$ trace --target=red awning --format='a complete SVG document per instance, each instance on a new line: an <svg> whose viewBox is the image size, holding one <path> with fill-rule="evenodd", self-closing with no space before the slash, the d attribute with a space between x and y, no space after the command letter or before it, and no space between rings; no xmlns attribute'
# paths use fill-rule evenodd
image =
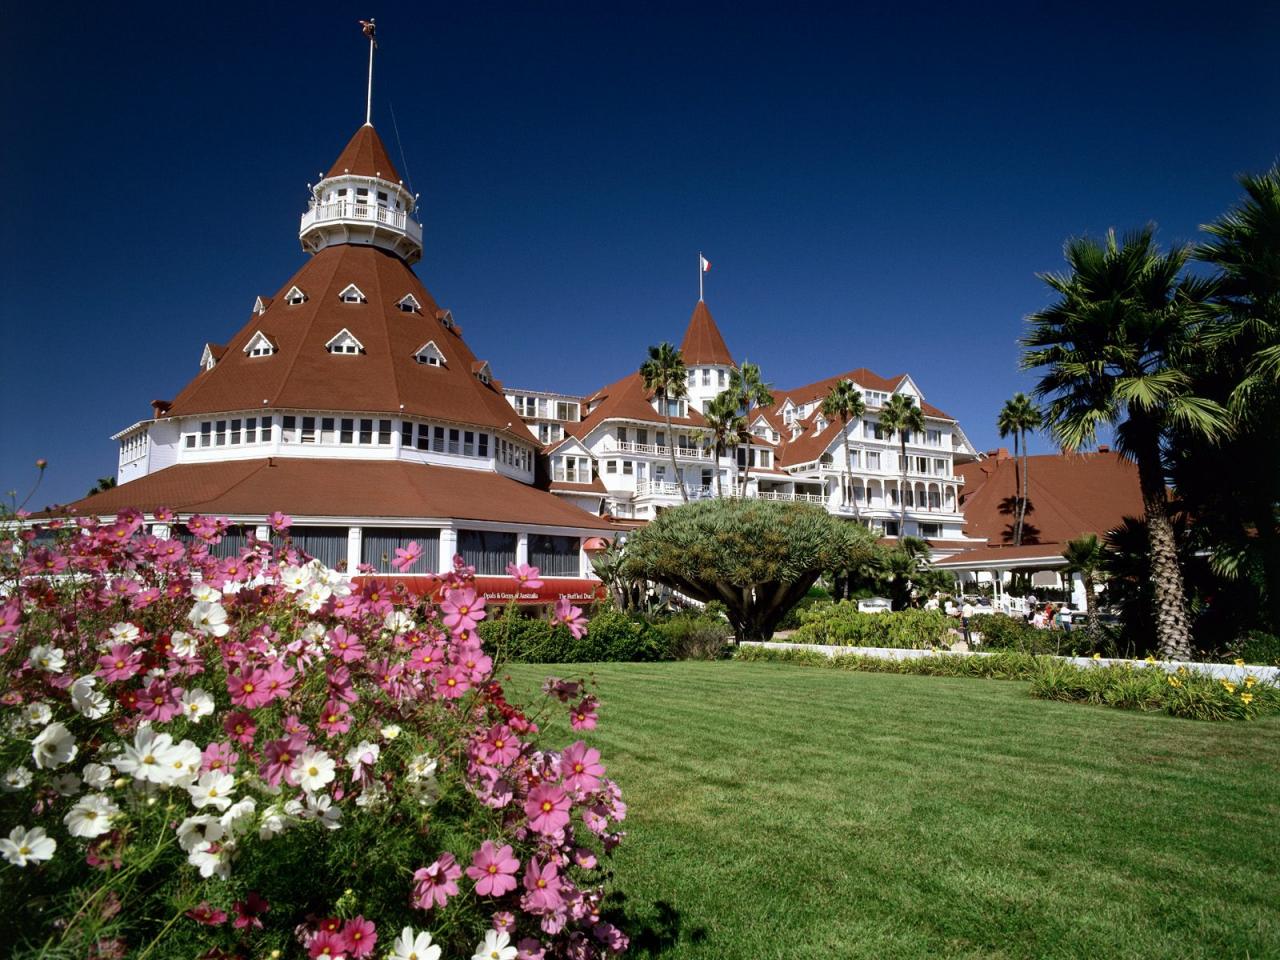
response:
<svg viewBox="0 0 1280 960"><path fill-rule="evenodd" d="M549 578L542 581L542 586L536 589L518 588L512 577L475 577L476 590L488 604L505 605L513 600L519 604L551 604L563 597L576 604L591 603L608 599L605 584L598 580L586 578ZM443 582L441 577L433 575L403 576L355 577L356 582L370 579L393 584L402 584L413 596L428 596L436 600Z"/></svg>

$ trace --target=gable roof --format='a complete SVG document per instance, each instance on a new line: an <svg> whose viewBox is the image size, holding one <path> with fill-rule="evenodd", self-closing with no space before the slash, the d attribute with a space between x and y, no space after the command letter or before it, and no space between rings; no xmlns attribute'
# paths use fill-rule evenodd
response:
<svg viewBox="0 0 1280 960"><path fill-rule="evenodd" d="M620 419L641 421L665 428L665 419L651 404L653 393L645 390L640 372L635 372L597 391L586 399L586 403L593 404L593 409L579 421L565 424L566 434L579 438L585 437L605 420ZM705 426L705 419L689 404L687 417L671 417L672 426L697 427Z"/></svg>
<svg viewBox="0 0 1280 960"><path fill-rule="evenodd" d="M549 493L497 473L406 462L275 457L263 459L175 465L68 505L79 515L109 516L135 506L146 514L164 506L183 514L197 513L265 518L272 510L285 509L294 516L313 517L403 519L455 519L600 529L610 528L609 523Z"/></svg>
<svg viewBox="0 0 1280 960"><path fill-rule="evenodd" d="M335 161L326 176L333 177L347 173L360 176L376 176L398 184L401 179L382 142L371 124L366 124L359 128Z"/></svg>
<svg viewBox="0 0 1280 960"><path fill-rule="evenodd" d="M1056 544L1058 552L1067 541L1091 532L1100 536L1121 524L1126 517L1142 517L1144 512L1136 465L1113 452L1029 456L1027 462L1028 488L1028 511L1024 527L1024 546L1035 544ZM1013 457L956 464L955 471L966 480L961 491L966 535L986 539L991 546L1012 544L1017 463Z"/></svg>
<svg viewBox="0 0 1280 960"><path fill-rule="evenodd" d="M527 432L494 383L486 385L470 374L475 358L459 335L437 319L438 306L412 270L395 255L371 246L339 244L321 249L281 286L282 291L296 285L313 293L304 303L290 306L280 297L229 340L227 353L212 370L203 371L175 397L169 415L177 416L267 408L334 410L396 414L432 418L495 429L528 442ZM334 330L346 328L367 350L358 366L324 349ZM428 371L413 358L416 350L431 339L453 363ZM279 348L269 360L247 358L242 348L259 329ZM357 307L340 302L337 293L353 282L367 295L368 302ZM401 311L394 305L409 290L425 307L421 314Z"/></svg>
<svg viewBox="0 0 1280 960"><path fill-rule="evenodd" d="M681 345L681 352L686 365L711 364L734 366L734 361L720 332L704 302L699 300L694 309Z"/></svg>
<svg viewBox="0 0 1280 960"><path fill-rule="evenodd" d="M881 391L891 394L900 387L904 380L911 380L906 374L899 374L889 378L885 378L866 368L859 368L823 379L806 385L786 390L773 390L778 410L788 397L796 404L802 404L825 398L833 386L844 380L849 380L866 389ZM929 403L921 400L920 407L926 416L955 421L955 418Z"/></svg>

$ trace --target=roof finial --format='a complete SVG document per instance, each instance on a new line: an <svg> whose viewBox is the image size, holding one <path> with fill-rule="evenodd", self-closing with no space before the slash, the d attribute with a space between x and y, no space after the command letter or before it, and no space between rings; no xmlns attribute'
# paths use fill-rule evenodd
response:
<svg viewBox="0 0 1280 960"><path fill-rule="evenodd" d="M371 126L371 111L374 51L377 47L376 36L376 28L374 18L367 20L360 20L363 34L368 37L370 42L366 113L366 125Z"/></svg>

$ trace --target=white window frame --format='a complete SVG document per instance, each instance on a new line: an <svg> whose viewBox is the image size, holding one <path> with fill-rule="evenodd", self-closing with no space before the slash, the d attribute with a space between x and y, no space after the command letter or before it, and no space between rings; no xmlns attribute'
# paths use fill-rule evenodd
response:
<svg viewBox="0 0 1280 960"><path fill-rule="evenodd" d="M421 304L412 293L407 293L396 304L397 308L403 312L414 313L421 313Z"/></svg>
<svg viewBox="0 0 1280 960"><path fill-rule="evenodd" d="M298 286L294 285L286 293L284 298L286 303L293 306L299 305L303 303L308 299L306 294Z"/></svg>
<svg viewBox="0 0 1280 960"><path fill-rule="evenodd" d="M447 365L447 360L442 352L433 340L424 344L415 351L413 355L416 362L421 365L441 367Z"/></svg>
<svg viewBox="0 0 1280 960"><path fill-rule="evenodd" d="M340 301L344 303L355 304L362 304L367 303L367 299L361 290L353 283L347 285L339 294Z"/></svg>
<svg viewBox="0 0 1280 960"><path fill-rule="evenodd" d="M326 343L325 347L328 352L335 355L359 355L365 352L364 345L346 328L344 328Z"/></svg>
<svg viewBox="0 0 1280 960"><path fill-rule="evenodd" d="M271 356L276 352L276 346L260 331L256 331L244 348L244 353L252 358Z"/></svg>

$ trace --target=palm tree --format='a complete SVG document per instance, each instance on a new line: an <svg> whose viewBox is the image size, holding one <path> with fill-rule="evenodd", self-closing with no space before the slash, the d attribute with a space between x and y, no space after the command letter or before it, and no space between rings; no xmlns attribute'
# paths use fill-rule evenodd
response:
<svg viewBox="0 0 1280 960"><path fill-rule="evenodd" d="M717 497L723 497L722 475L719 463L720 456L728 447L736 445L738 436L745 430L745 418L740 414L737 399L730 390L725 390L708 402L703 412L716 462Z"/></svg>
<svg viewBox="0 0 1280 960"><path fill-rule="evenodd" d="M744 361L741 367L730 370L729 385L727 390L737 401L739 411L743 418L740 436L747 445L744 471L741 482L743 496L745 496L749 477L751 463L750 430L751 413L757 408L772 405L775 401L768 384L763 381L759 365Z"/></svg>
<svg viewBox="0 0 1280 960"><path fill-rule="evenodd" d="M1018 464L1014 463L1017 489L1017 503L1014 536L1014 546L1021 544L1029 491L1026 433L1038 428L1042 419L1039 409L1025 393L1017 392L1001 409L997 422L1000 437L1013 436L1015 461L1021 447L1021 473L1017 471Z"/></svg>
<svg viewBox="0 0 1280 960"><path fill-rule="evenodd" d="M666 436L672 471L683 501L688 503L688 495L676 463L675 452L675 437L673 436L669 401L687 397L686 367L680 349L665 340L661 345L648 347L648 357L642 364L639 371L646 390L657 396L667 427Z"/></svg>
<svg viewBox="0 0 1280 960"><path fill-rule="evenodd" d="M1094 586L1103 564L1103 547L1097 535L1090 533L1067 542L1062 554L1066 562L1066 571L1070 573L1079 573L1082 577L1085 595L1085 610L1088 634L1092 643L1096 646L1100 638L1094 605Z"/></svg>
<svg viewBox="0 0 1280 960"><path fill-rule="evenodd" d="M1205 300L1213 293L1213 282L1182 274L1190 253L1185 247L1162 254L1149 226L1118 241L1110 230L1104 244L1086 237L1070 240L1064 250L1069 272L1041 277L1059 297L1058 302L1030 316L1022 366L1043 371L1035 395L1046 401L1045 426L1063 446L1074 451L1095 443L1099 426L1113 426L1118 450L1137 462L1151 553L1151 581L1156 607L1157 639L1164 657L1187 660L1191 653L1190 627L1174 533L1169 517L1162 445L1170 428L1212 439L1228 430L1228 413L1220 404L1192 393L1188 376L1179 366L1211 315Z"/></svg>
<svg viewBox="0 0 1280 960"><path fill-rule="evenodd" d="M915 398L905 394L893 394L881 409L879 421L886 438L890 438L896 433L900 440L900 464L902 477L899 490L901 514L899 534L900 538L906 535L905 513L906 509L906 499L905 495L907 468L906 444L909 434L924 432L924 419L922 411L915 403Z"/></svg>
<svg viewBox="0 0 1280 960"><path fill-rule="evenodd" d="M851 420L857 420L865 411L865 405L860 391L848 380L842 380L833 385L827 396L822 402L820 410L823 416L829 420L838 418L841 422L842 430L842 447L843 453L841 475L842 493L841 502L845 503L852 494L852 480L849 474L850 453L849 448L848 425ZM857 503L855 498L854 503L856 511Z"/></svg>

